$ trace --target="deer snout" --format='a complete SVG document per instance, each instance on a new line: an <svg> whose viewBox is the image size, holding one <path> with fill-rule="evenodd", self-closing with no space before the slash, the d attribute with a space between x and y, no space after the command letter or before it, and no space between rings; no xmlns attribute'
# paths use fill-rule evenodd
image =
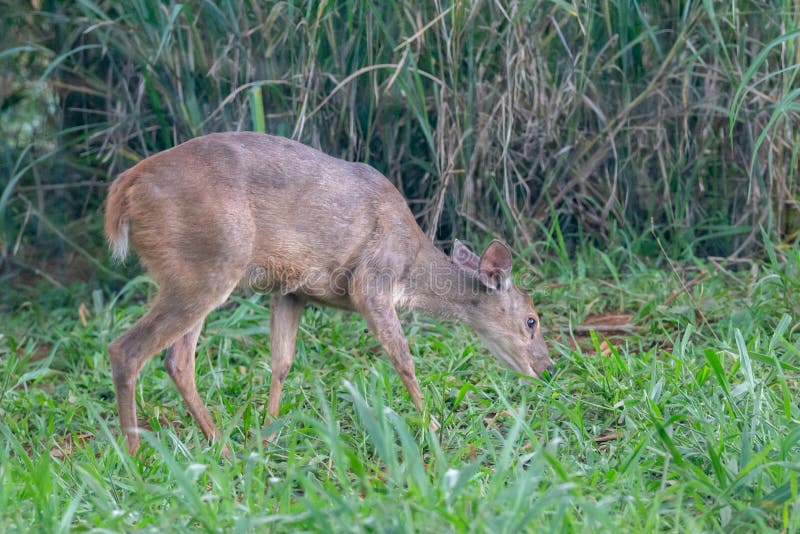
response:
<svg viewBox="0 0 800 534"><path fill-rule="evenodd" d="M553 374L553 364L546 345L541 338L534 338L532 342L529 366L533 371L534 376L540 378L551 377Z"/></svg>
<svg viewBox="0 0 800 534"><path fill-rule="evenodd" d="M552 363L548 362L545 367L541 367L535 364L527 366L530 372L524 374L544 380L549 380L553 376L554 372Z"/></svg>

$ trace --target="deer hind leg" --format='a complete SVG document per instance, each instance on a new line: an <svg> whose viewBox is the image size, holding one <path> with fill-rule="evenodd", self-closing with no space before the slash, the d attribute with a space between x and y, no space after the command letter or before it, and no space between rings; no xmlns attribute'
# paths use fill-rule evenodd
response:
<svg viewBox="0 0 800 534"><path fill-rule="evenodd" d="M149 311L126 332L109 345L109 353L114 384L117 397L120 425L125 436L129 453L133 455L138 450L140 443L137 431L137 421L135 399L135 386L138 374L145 363L154 355L177 341L182 342L182 338L200 325L207 314L227 298L233 288L234 283L215 293L211 291L204 293L195 289L189 290L179 290L172 288L164 288L157 294ZM189 351L178 349L184 359L183 353Z"/></svg>
<svg viewBox="0 0 800 534"><path fill-rule="evenodd" d="M203 323L202 319L185 334L168 348L164 363L168 373L176 385L184 401L189 412L200 427L206 438L210 441L219 440L221 435L197 390L195 379L195 365L196 347ZM227 455L227 447L223 449L223 453Z"/></svg>

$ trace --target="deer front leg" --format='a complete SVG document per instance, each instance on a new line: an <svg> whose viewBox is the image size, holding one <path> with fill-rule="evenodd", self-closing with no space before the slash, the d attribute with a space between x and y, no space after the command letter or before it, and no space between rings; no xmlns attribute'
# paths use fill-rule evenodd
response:
<svg viewBox="0 0 800 534"><path fill-rule="evenodd" d="M425 412L421 391L415 373L414 365L410 353L407 341L402 330L402 326L390 299L381 295L379 296L367 296L359 303L359 307L367 322L369 327L375 334L388 355L390 360L397 371L410 396L413 403L422 416ZM430 422L430 429L434 431L439 428L438 422L431 415Z"/></svg>
<svg viewBox="0 0 800 534"><path fill-rule="evenodd" d="M296 339L298 329L303 310L303 301L293 294L284 295L276 293L272 297L271 303L270 330L272 375L267 412L268 416L276 420L279 415L280 398L282 393L283 385L295 355Z"/></svg>

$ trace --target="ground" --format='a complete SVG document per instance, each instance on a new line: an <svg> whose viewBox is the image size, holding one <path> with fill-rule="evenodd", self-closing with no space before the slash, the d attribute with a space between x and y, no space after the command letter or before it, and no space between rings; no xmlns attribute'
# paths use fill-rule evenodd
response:
<svg viewBox="0 0 800 534"><path fill-rule="evenodd" d="M760 261L697 260L678 262L616 258L595 250L583 251L568 263L539 266L531 288L557 366L551 381L526 378L500 367L466 329L409 315L406 329L428 409L443 425L434 435L413 408L401 382L358 315L310 307L303 317L296 361L287 381L279 421L262 427L270 375L267 295L239 296L211 315L200 339L197 373L199 388L233 453L230 461L220 457L220 445L209 445L184 409L158 355L140 375L137 397L141 422L150 428L138 458L129 458L119 437L106 344L142 315L153 283L141 276L117 291L77 284L64 290L19 291L15 308L0 316L0 529L57 531L77 528L242 531L604 531L797 531L800 526L797 473L800 468L798 385L800 374L800 252L787 247ZM262 438L274 431L278 436L267 444Z"/></svg>

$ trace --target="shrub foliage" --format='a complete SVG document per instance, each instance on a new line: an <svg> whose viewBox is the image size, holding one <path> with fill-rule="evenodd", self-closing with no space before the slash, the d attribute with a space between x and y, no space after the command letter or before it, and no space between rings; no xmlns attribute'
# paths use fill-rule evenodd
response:
<svg viewBox="0 0 800 534"><path fill-rule="evenodd" d="M792 0L731 2L639 0L495 2L379 2L356 0L305 3L250 0L163 2L152 0L29 1L9 3L3 13L0 100L6 181L1 184L2 244L8 257L49 229L68 243L99 243L98 211L112 176L140 159L198 135L221 130L252 129L293 137L340 157L372 163L402 189L429 234L444 240L458 234L495 234L536 255L535 243L555 227L571 242L588 237L602 244L622 233L634 239L655 235L692 254L745 255L761 246L763 231L778 239L791 238L798 221L798 75L800 13Z"/></svg>

